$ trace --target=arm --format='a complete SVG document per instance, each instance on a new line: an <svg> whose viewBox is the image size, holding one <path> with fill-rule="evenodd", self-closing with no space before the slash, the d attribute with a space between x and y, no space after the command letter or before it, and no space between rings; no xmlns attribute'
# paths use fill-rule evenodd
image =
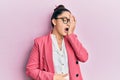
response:
<svg viewBox="0 0 120 80"><path fill-rule="evenodd" d="M50 72L47 72L40 69L40 65L41 66L39 61L41 60L39 56L40 56L40 52L39 52L37 40L35 40L34 43L33 49L32 49L29 60L26 67L26 74L33 78L33 79L38 80L53 80L53 76L54 74Z"/></svg>
<svg viewBox="0 0 120 80"><path fill-rule="evenodd" d="M75 18L71 13L70 18L70 22L69 26L68 35L66 36L68 40L68 41L71 45L78 60L82 62L85 62L88 58L88 54L86 50L85 49L77 38L77 36L73 33L76 26L76 19Z"/></svg>
<svg viewBox="0 0 120 80"><path fill-rule="evenodd" d="M78 40L76 35L72 33L72 34L66 36L66 37L73 49L78 60L82 62L83 62L87 61L88 57L88 54L86 50L82 45L79 40Z"/></svg>

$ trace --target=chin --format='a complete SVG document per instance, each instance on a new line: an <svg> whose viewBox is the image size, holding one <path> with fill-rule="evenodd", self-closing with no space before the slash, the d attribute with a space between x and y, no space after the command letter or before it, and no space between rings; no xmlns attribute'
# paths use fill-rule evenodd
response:
<svg viewBox="0 0 120 80"><path fill-rule="evenodd" d="M66 36L67 34L68 33L64 33L63 36Z"/></svg>

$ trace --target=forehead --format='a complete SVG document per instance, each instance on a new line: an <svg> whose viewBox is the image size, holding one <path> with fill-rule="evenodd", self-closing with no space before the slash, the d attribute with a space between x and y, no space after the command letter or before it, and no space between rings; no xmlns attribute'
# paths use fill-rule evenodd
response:
<svg viewBox="0 0 120 80"><path fill-rule="evenodd" d="M59 17L65 17L69 18L71 14L70 12L66 11L63 12L63 13L58 16Z"/></svg>

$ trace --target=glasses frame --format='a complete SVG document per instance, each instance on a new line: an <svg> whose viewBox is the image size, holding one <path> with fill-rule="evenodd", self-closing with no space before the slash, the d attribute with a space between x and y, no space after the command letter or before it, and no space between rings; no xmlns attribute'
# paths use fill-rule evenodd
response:
<svg viewBox="0 0 120 80"><path fill-rule="evenodd" d="M66 17L62 17L58 18L54 18L57 19L61 19L62 20L64 24L68 24L69 21L70 23L70 19L69 19ZM64 19L68 20L66 21L66 23Z"/></svg>

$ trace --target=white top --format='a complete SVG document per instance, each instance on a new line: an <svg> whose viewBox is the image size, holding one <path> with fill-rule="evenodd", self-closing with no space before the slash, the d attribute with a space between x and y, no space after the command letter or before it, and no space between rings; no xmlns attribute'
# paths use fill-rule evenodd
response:
<svg viewBox="0 0 120 80"><path fill-rule="evenodd" d="M67 75L66 80L69 80L69 71L68 62L68 58L66 49L64 41L64 38L62 41L62 49L61 50L59 49L56 37L54 34L51 34L52 42L52 46L53 56L53 60L55 71L55 73L60 74L66 74L67 72L68 76Z"/></svg>

